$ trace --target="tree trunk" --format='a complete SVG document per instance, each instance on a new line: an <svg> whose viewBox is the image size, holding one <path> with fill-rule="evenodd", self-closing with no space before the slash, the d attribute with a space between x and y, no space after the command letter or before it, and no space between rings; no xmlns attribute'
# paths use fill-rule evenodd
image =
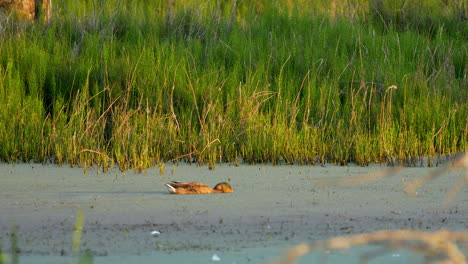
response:
<svg viewBox="0 0 468 264"><path fill-rule="evenodd" d="M0 0L0 11L7 12L17 11L20 17L25 18L31 20L36 20L43 16L45 21L49 21L51 17L52 0Z"/></svg>

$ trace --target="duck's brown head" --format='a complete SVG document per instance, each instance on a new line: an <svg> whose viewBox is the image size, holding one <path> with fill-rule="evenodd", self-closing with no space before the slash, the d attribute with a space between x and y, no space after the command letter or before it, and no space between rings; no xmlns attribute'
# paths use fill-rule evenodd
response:
<svg viewBox="0 0 468 264"><path fill-rule="evenodd" d="M225 182L221 182L223 183L218 183L214 188L214 190L220 192L225 193L229 193L233 192L233 190L230 184Z"/></svg>

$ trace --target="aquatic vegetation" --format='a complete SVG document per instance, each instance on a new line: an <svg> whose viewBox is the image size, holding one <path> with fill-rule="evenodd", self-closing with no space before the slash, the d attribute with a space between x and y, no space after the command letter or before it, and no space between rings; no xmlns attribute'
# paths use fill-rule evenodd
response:
<svg viewBox="0 0 468 264"><path fill-rule="evenodd" d="M96 165L104 171L116 165L122 170L139 170L158 165L164 172L164 164L181 160L209 165L213 169L218 162L260 162L310 164L330 162L340 164L352 162L362 165L372 162L413 165L419 164L421 157L429 157L429 165L437 165L437 156L466 151L468 144L468 76L465 14L457 1L430 1L402 4L407 1L348 0L338 6L332 1L224 1L220 3L208 1L65 1L54 2L53 17L49 24L20 22L13 16L0 16L0 159L11 162L30 161L77 165L86 169Z"/></svg>
<svg viewBox="0 0 468 264"><path fill-rule="evenodd" d="M73 229L72 250L72 255L77 257L80 253L81 236L83 232L83 228L85 221L85 215L82 209L78 207L76 215L76 221Z"/></svg>
<svg viewBox="0 0 468 264"><path fill-rule="evenodd" d="M78 259L76 263L83 264L90 264L94 263L93 253L88 250L84 252L80 252L81 237L85 220L85 215L82 209L78 207L76 215L76 222L73 229L72 250L72 255ZM7 263L18 264L20 259L21 250L18 244L18 229L17 225L12 227L10 240L11 248L11 254L6 254L2 253L2 246L0 243L0 264ZM65 251L62 249L63 253Z"/></svg>

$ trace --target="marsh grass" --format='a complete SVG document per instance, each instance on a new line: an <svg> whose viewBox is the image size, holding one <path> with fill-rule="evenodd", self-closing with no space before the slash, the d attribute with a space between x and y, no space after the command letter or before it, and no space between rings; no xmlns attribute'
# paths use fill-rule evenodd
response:
<svg viewBox="0 0 468 264"><path fill-rule="evenodd" d="M95 165L104 170L116 165L122 170L141 170L162 164L184 160L214 167L219 162L263 162L295 164L335 163L344 164L351 162L362 165L372 162L415 165L424 157L430 157L430 165L436 165L438 156L467 150L468 133L468 89L466 4L461 1L424 1L418 5L405 1L349 0L337 6L336 1L201 1L90 1L62 1L54 3L53 18L49 24L24 22L13 15L2 15L0 21L0 158L8 162L27 161L64 163L89 168Z"/></svg>
<svg viewBox="0 0 468 264"><path fill-rule="evenodd" d="M94 263L94 257L92 252L88 250L82 252L80 248L81 248L81 237L83 232L85 221L85 214L83 210L78 206L76 214L76 221L73 228L72 249L71 247L72 256L76 257L76 263L81 264L90 264ZM11 247L11 254L6 254L2 252L2 246L0 243L0 264L7 263L16 264L20 263L20 258L21 250L18 244L18 227L14 226L11 231L10 241Z"/></svg>
<svg viewBox="0 0 468 264"><path fill-rule="evenodd" d="M2 245L0 242L0 264L9 263L14 264L18 264L19 262L19 257L21 250L18 245L18 241L17 232L18 228L17 226L13 226L11 230L10 239L10 254L2 252Z"/></svg>
<svg viewBox="0 0 468 264"><path fill-rule="evenodd" d="M81 237L83 232L83 228L85 221L85 215L83 211L83 209L79 208L77 210L76 217L76 221L73 229L72 250L72 256L76 256L80 255L81 241Z"/></svg>

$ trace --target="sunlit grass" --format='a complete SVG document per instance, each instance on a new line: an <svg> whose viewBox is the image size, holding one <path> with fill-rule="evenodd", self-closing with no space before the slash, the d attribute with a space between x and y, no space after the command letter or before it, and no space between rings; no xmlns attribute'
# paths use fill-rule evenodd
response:
<svg viewBox="0 0 468 264"><path fill-rule="evenodd" d="M15 20L14 15L0 19L0 158L7 161L28 161L66 163L87 168L96 165L105 170L116 164L122 170L132 169L139 170L177 160L210 164L211 169L219 162L260 162L310 164L330 162L340 164L352 162L363 165L373 162L417 164L421 157L430 157L430 165L436 164L436 156L466 151L468 135L468 88L467 69L468 49L462 2L425 1L403 5L406 1L350 0L338 5L333 1L251 1L87 1L62 1L54 4L54 17L48 25L32 24Z"/></svg>

